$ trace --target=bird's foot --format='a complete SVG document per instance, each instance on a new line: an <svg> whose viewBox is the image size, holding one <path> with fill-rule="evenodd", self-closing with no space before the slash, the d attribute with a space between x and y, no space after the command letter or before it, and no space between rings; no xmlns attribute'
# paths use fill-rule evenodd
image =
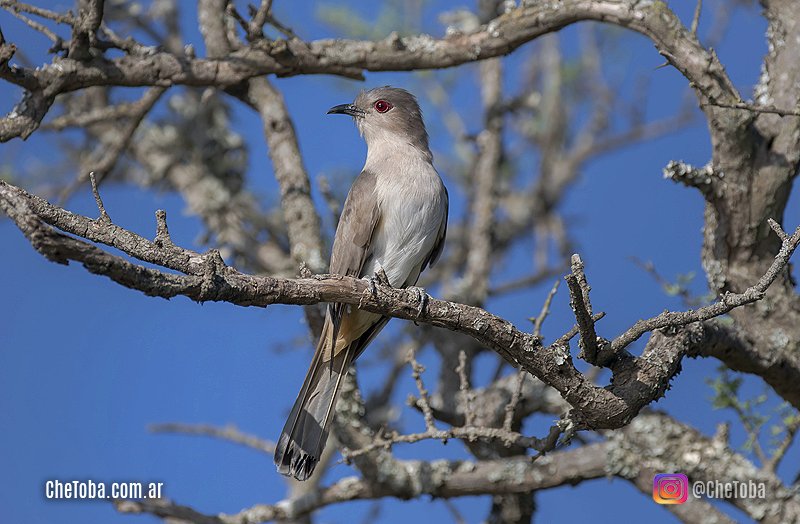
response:
<svg viewBox="0 0 800 524"><path fill-rule="evenodd" d="M374 275L374 279L375 278L383 285L387 286L392 287L387 275L383 267L379 266Z"/></svg>
<svg viewBox="0 0 800 524"><path fill-rule="evenodd" d="M416 318L419 319L424 314L428 304L430 297L427 293L424 288L413 286L408 288L409 289L415 291L417 295L418 305L417 314Z"/></svg>
<svg viewBox="0 0 800 524"><path fill-rule="evenodd" d="M379 284L387 286L392 287L384 270L381 266L375 272L373 276L369 280L369 288L372 295L375 296L377 295L377 284Z"/></svg>

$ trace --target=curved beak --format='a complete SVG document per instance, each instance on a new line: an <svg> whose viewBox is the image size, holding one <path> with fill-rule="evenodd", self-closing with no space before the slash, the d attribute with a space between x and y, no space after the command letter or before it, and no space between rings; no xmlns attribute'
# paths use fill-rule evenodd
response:
<svg viewBox="0 0 800 524"><path fill-rule="evenodd" d="M327 114L344 114L349 115L355 117L359 117L364 115L364 111L359 108L353 104L342 104L333 107L328 110Z"/></svg>

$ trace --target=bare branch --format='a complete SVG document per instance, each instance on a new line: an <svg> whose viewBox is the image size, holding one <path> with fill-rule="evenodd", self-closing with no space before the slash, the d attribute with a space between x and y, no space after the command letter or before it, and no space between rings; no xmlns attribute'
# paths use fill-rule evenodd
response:
<svg viewBox="0 0 800 524"><path fill-rule="evenodd" d="M534 437L525 436L515 431L508 431L502 428L475 426L454 427L444 430L433 428L420 433L404 434L393 432L383 435L377 435L372 443L356 450L342 450L343 457L348 461L380 449L389 450L394 445L400 443L414 443L426 440L440 440L446 443L449 439L462 439L472 442L480 439L501 441L506 447L515 446L525 449L532 449L538 452L537 458L555 449L559 438L564 432L558 423L551 427L547 436L541 439Z"/></svg>
<svg viewBox="0 0 800 524"><path fill-rule="evenodd" d="M800 415L795 414L785 428L785 435L773 453L763 465L764 469L770 473L775 474L783 459L794 442L796 436L800 428Z"/></svg>
<svg viewBox="0 0 800 524"><path fill-rule="evenodd" d="M439 498L449 498L482 494L523 493L603 477L605 464L603 444L595 444L572 451L554 453L535 462L523 458L515 460L490 460L474 462L462 461L440 462L435 465L422 461L399 461L399 469L409 473L407 477L391 483L380 483L354 477L347 477L306 497L281 501L274 505L257 505L233 515L205 516L190 508L167 501L125 501L116 503L118 511L128 513L145 513L203 524L246 524L299 518L325 506L355 500L366 500L389 497L408 498L426 494Z"/></svg>
<svg viewBox="0 0 800 524"><path fill-rule="evenodd" d="M104 205L98 190L98 186L95 175L93 171L89 173L88 177L91 183L92 191L95 201L100 212L100 216L99 221L106 223L111 223L111 220L105 209Z"/></svg>
<svg viewBox="0 0 800 524"><path fill-rule="evenodd" d="M47 19L54 21L61 24L73 25L77 22L70 13L64 14L27 4L14 0L0 0L0 6L9 11L20 11L25 12Z"/></svg>
<svg viewBox="0 0 800 524"><path fill-rule="evenodd" d="M141 118L140 115L145 115L158 99L155 93L163 93L164 88L151 88L140 99L135 102L123 103L111 106L106 106L77 114L67 114L57 117L42 125L42 130L60 130L71 127L85 127L96 123L108 121L112 122L124 118Z"/></svg>
<svg viewBox="0 0 800 524"><path fill-rule="evenodd" d="M590 289L583 270L583 263L579 255L573 254L571 260L571 273L565 277L570 291L570 304L575 315L581 337L580 342L583 357L589 364L598 364L598 338L595 330L589 293Z"/></svg>
<svg viewBox="0 0 800 524"><path fill-rule="evenodd" d="M690 30L692 34L696 37L703 5L703 0L697 0Z"/></svg>
<svg viewBox="0 0 800 524"><path fill-rule="evenodd" d="M224 440L239 444L262 452L268 454L273 454L275 447L274 443L246 433L244 433L232 425L221 427L199 424L164 423L150 425L149 430L154 433L179 433L183 434L207 436Z"/></svg>
<svg viewBox="0 0 800 524"><path fill-rule="evenodd" d="M638 321L629 329L611 342L611 350L615 355L647 332L669 327L674 327L710 319L724 314L738 307L760 300L768 288L786 266L790 257L800 243L800 226L791 237L787 236L776 222L771 221L770 225L783 240L781 248L769 270L751 287L742 293L726 293L714 304L694 310L682 312L665 312L651 319Z"/></svg>
<svg viewBox="0 0 800 524"><path fill-rule="evenodd" d="M24 73L51 95L96 85L165 86L180 84L200 86L233 86L249 79L269 74L288 75L325 73L359 77L363 70L378 71L441 68L503 55L540 36L581 20L599 20L619 25L644 34L652 39L661 53L684 74L703 97L718 103L738 103L740 99L715 55L706 51L664 4L649 4L625 0L565 0L557 4L541 3L527 5L500 16L473 33L453 35L439 40L426 35L401 38L395 35L378 42L336 39L305 42L295 40L271 42L259 41L218 58L194 59L165 52L155 52L134 64L126 59L97 59L89 69L67 59L57 71L48 67ZM99 2L86 0L86 8L77 23L76 42L96 28ZM7 71L0 71L0 77L16 84L22 80Z"/></svg>
<svg viewBox="0 0 800 524"><path fill-rule="evenodd" d="M69 46L69 58L80 61L90 58L89 49L96 42L96 33L102 23L104 3L104 0L79 0L78 15L77 19L73 22L72 40Z"/></svg>
<svg viewBox="0 0 800 524"><path fill-rule="evenodd" d="M774 106L753 104L744 102L730 103L726 103L715 101L711 101L701 104L701 106L711 106L723 108L743 110L755 113L773 114L783 116L800 116L800 110L794 109L779 108Z"/></svg>
<svg viewBox="0 0 800 524"><path fill-rule="evenodd" d="M11 14L33 29L41 33L53 42L57 43L61 42L61 38L48 28L42 24L29 18L21 13L19 9L7 9Z"/></svg>
<svg viewBox="0 0 800 524"><path fill-rule="evenodd" d="M464 421L464 426L474 426L475 421L474 400L474 393L471 388L469 378L467 375L467 356L466 352L461 350L458 357L459 363L456 369L459 378L459 392L462 398L463 403Z"/></svg>
<svg viewBox="0 0 800 524"><path fill-rule="evenodd" d="M97 175L96 185L101 184L116 165L128 147L136 131L145 117L166 90L164 87L155 87L149 89L137 103L133 104L137 112L133 114L131 119L110 144L104 144L102 148L102 157L96 161L89 160L91 172ZM87 180L84 176L79 176L61 192L60 199L62 202Z"/></svg>
<svg viewBox="0 0 800 524"><path fill-rule="evenodd" d="M411 365L413 377L420 396L416 403L419 405L423 413L427 432L436 432L436 429L427 391L422 380L422 374L425 369L415 358L415 352L416 348L413 345L409 347L408 356L408 363Z"/></svg>
<svg viewBox="0 0 800 524"><path fill-rule="evenodd" d="M556 279L544 302L541 310L538 316L532 319L534 324L533 334L536 338L541 336L541 330L543 323L549 314L552 301L556 293L557 293L560 281Z"/></svg>
<svg viewBox="0 0 800 524"><path fill-rule="evenodd" d="M674 349L672 365L668 366L615 353L626 372L644 365L634 383L616 379L611 389L597 388L575 369L568 352L558 342L545 348L539 339L518 330L509 322L479 308L430 298L424 311L420 315L418 294L412 289L395 289L362 280L338 276L295 280L244 275L225 265L215 251L201 256L175 246L161 246L113 224L103 224L56 207L5 182L0 181L0 205L38 249L43 249L39 239L46 237L49 241L47 255L63 262L69 259L83 262L90 271L107 275L126 286L167 297L181 294L200 301L225 301L241 305L265 306L273 303L308 304L323 302L338 302L357 305L364 310L430 324L466 334L496 351L508 361L525 369L561 392L565 399L581 412L582 422L591 427L618 427L649 402L649 395L658 395L677 371L681 356L688 350L682 346ZM800 227L789 242L785 242L772 267L755 288L741 295L731 295L718 304L693 312L668 314L645 323L639 322L618 340L619 349L624 349L622 342L636 340L645 330L693 322L729 311L734 307L757 300L786 264L800 240ZM141 268L79 240L67 240L42 225L41 220L67 232L120 249L141 260L179 271L185 275L167 274ZM61 242L71 247L67 253L57 250ZM102 259L104 266L93 262Z"/></svg>
<svg viewBox="0 0 800 524"><path fill-rule="evenodd" d="M471 194L472 200L470 214L472 222L468 230L468 248L462 294L468 302L483 303L487 297L491 263L491 257L493 250L492 233L495 228L495 213L498 200L496 194L501 160L503 153L502 133L503 127L503 115L499 108L502 102L502 63L498 58L481 63L481 93L484 115L484 128L477 137L478 153L471 176L473 181Z"/></svg>

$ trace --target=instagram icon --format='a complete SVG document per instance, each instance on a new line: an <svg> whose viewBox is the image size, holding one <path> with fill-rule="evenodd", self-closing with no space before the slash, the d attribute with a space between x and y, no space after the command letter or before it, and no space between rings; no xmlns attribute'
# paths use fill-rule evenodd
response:
<svg viewBox="0 0 800 524"><path fill-rule="evenodd" d="M658 474L654 476L653 485L653 498L656 503L661 504L681 504L687 501L688 495L688 479L686 475L682 474Z"/></svg>

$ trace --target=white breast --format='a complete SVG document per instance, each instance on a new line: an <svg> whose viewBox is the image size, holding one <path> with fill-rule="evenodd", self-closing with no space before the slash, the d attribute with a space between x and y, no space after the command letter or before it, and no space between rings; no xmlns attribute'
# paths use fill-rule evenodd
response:
<svg viewBox="0 0 800 524"><path fill-rule="evenodd" d="M422 264L429 256L436 242L437 236L446 211L445 192L443 184L436 170L425 157L404 155L397 161L380 161L381 171L371 168L378 176L376 189L381 215L381 220L372 238L372 267L365 267L367 277L382 267L393 287L413 285L418 277Z"/></svg>

